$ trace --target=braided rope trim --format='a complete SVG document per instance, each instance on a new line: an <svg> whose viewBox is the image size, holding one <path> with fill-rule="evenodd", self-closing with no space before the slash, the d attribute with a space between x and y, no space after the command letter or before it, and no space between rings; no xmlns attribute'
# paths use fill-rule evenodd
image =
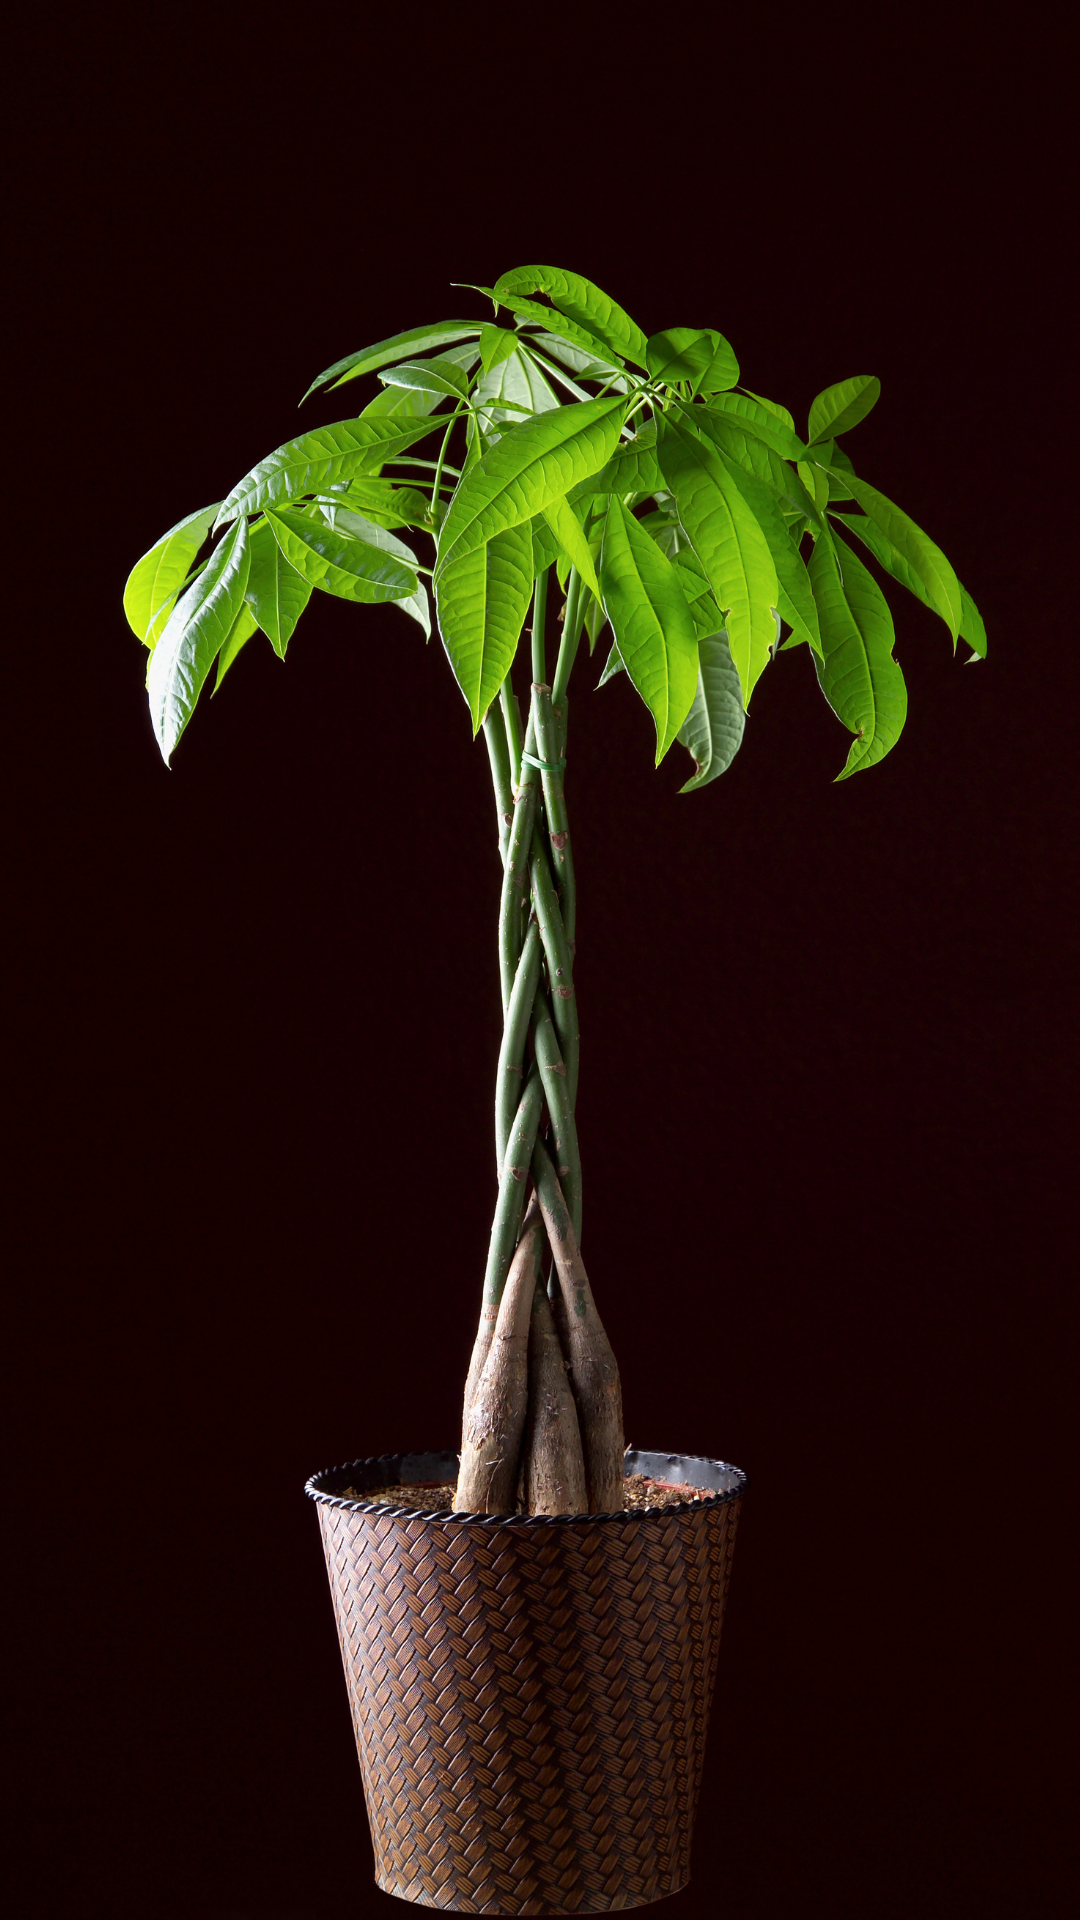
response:
<svg viewBox="0 0 1080 1920"><path fill-rule="evenodd" d="M734 1485L721 1489L693 1488L698 1497L657 1508L570 1515L490 1515L459 1511L439 1511L347 1498L330 1490L325 1483L372 1469L386 1470L388 1480L409 1455L398 1454L367 1457L316 1472L305 1483L304 1492L319 1504L351 1512L421 1521L435 1525L472 1526L486 1529L509 1528L568 1528L612 1522L649 1524L718 1507L740 1499L749 1485L746 1473L728 1463L701 1456L662 1456L681 1469L706 1468L710 1474L722 1473L737 1476ZM649 1450L631 1449L635 1456Z"/></svg>

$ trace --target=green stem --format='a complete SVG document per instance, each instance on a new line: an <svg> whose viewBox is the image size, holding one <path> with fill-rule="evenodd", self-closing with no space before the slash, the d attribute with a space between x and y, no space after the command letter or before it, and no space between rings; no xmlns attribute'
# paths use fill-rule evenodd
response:
<svg viewBox="0 0 1080 1920"><path fill-rule="evenodd" d="M439 462L426 458L399 456L388 462L390 466L403 465L426 468L433 471L440 466ZM443 463L440 470L455 479L460 479L460 470Z"/></svg>
<svg viewBox="0 0 1080 1920"><path fill-rule="evenodd" d="M559 1048L551 1013L541 990L535 994L533 1034L536 1055L551 1123L551 1139L558 1173L576 1235L580 1241L581 1214L581 1173L579 1145L566 1065Z"/></svg>
<svg viewBox="0 0 1080 1920"><path fill-rule="evenodd" d="M553 696L548 687L534 684L532 692L535 730L541 758L551 770L543 770L541 775L552 865L558 890L563 926L568 947L573 950L576 925L576 888L561 765L561 730L553 706Z"/></svg>
<svg viewBox="0 0 1080 1920"><path fill-rule="evenodd" d="M512 789L516 792L521 773L521 762L522 742L520 712L508 675L499 691L508 751Z"/></svg>
<svg viewBox="0 0 1080 1920"><path fill-rule="evenodd" d="M513 812L513 799L508 748L504 728L500 719L490 710L482 722L489 758L497 808L500 854L505 867Z"/></svg>
<svg viewBox="0 0 1080 1920"><path fill-rule="evenodd" d="M568 582L567 598L560 646L552 688L552 702L557 707L561 705L567 690L569 678L576 656L585 615L585 592L577 569L572 569Z"/></svg>
<svg viewBox="0 0 1080 1920"><path fill-rule="evenodd" d="M498 1305L518 1240L523 1215L529 1169L536 1140L543 1095L539 1071L534 1067L521 1094L503 1163L497 1204L492 1228L484 1286L484 1305Z"/></svg>
<svg viewBox="0 0 1080 1920"><path fill-rule="evenodd" d="M509 1004L523 939L523 910L527 899L532 847L535 835L535 815L538 790L538 773L528 762L524 760L521 767L521 777L515 798L500 903L499 930L500 968L504 1016ZM531 720L526 745L533 737Z"/></svg>
<svg viewBox="0 0 1080 1920"><path fill-rule="evenodd" d="M532 676L534 682L544 682L546 674L545 647L545 632L548 584L548 569L544 568L536 577L533 602L531 640Z"/></svg>
<svg viewBox="0 0 1080 1920"><path fill-rule="evenodd" d="M521 1097L525 1046L536 998L540 967L541 944L538 926L532 922L527 931L505 1016L498 1064L495 1108L497 1171L502 1168L515 1114Z"/></svg>
<svg viewBox="0 0 1080 1920"><path fill-rule="evenodd" d="M432 518L437 526L440 522L441 504L439 496L445 457L452 431L463 410L468 406L466 401L456 407L450 417L441 445L435 469L431 505Z"/></svg>
<svg viewBox="0 0 1080 1920"><path fill-rule="evenodd" d="M533 901L545 953L555 1029L559 1039L562 1058L566 1066L571 1107L576 1104L580 1048L576 999L573 983L572 956L566 937L555 887L538 827L534 825L530 871Z"/></svg>

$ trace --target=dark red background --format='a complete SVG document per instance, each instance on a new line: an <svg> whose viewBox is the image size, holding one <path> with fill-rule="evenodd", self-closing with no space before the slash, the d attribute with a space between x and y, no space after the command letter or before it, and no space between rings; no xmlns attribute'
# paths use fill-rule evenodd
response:
<svg viewBox="0 0 1080 1920"><path fill-rule="evenodd" d="M898 651L912 694L907 734L883 767L836 787L847 739L822 702L804 649L766 672L733 771L701 795L677 798L686 756L653 773L648 716L624 683L593 696L588 662L574 689L568 796L578 855L587 1259L623 1368L630 1440L726 1456L750 1471L695 1858L682 1916L1051 1916L1065 1911L1063 1743L1073 1366L1066 1344L1074 1171L1066 1115L1076 634L1065 557L1075 515L1054 487L1064 375L1061 46L1044 32L1002 45L908 8L887 30L855 8L804 26L592 12L334 10L120 15L25 41L17 307L27 334L8 366L9 448L20 483L8 529L7 726L15 982L7 997L17 1252L8 1476L24 1574L13 1642L27 1850L16 1875L18 1913L193 1920L311 1920L380 1911L307 1473L357 1454L454 1442L493 1192L490 1098L498 1025L494 930L498 878L487 770L441 652L397 613L314 600L283 668L257 638L163 771L119 597L128 567L157 536L298 428L295 401L317 369L370 339L481 304L449 286L536 259L587 272L646 327L716 324L733 340L748 384L804 412L817 389L852 372L878 372L884 398L849 443L858 467L933 532L984 610L989 663L954 663L943 626L896 589ZM300 425L345 416L362 388L308 405Z"/></svg>

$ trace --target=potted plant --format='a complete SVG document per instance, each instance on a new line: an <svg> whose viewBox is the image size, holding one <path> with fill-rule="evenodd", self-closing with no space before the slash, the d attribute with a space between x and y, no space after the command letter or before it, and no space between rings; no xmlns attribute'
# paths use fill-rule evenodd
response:
<svg viewBox="0 0 1080 1920"><path fill-rule="evenodd" d="M226 497L176 525L134 568L124 596L129 622L149 650L147 681L154 732L168 763L212 668L217 688L258 627L282 659L312 590L400 608L430 637L434 621L491 768L503 879L497 943L504 1020L494 1096L497 1195L458 1452L383 1455L313 1476L382 1887L422 1903L478 1912L597 1911L649 1902L684 1885L742 1473L720 1461L625 1451L618 1370L582 1262L582 1179L575 1120L579 1043L574 977L576 894L565 781L571 672L604 639L603 683L624 675L655 721L657 763L678 742L692 760L683 792L698 791L731 765L756 680L779 653L808 645L824 696L853 738L839 779L874 766L899 739L907 703L887 600L856 544L983 657L981 617L939 548L855 467L839 443L877 403L877 379L847 378L817 395L803 435L784 406L742 387L736 354L718 331L676 326L648 337L611 298L576 274L529 265L475 291L492 302L491 316L415 327L334 363L309 392L371 376L379 388L359 415L302 434L257 463Z"/></svg>

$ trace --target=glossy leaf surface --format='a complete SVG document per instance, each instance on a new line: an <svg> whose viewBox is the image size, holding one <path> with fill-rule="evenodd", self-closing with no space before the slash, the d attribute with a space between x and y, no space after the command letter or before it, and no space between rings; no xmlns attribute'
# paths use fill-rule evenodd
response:
<svg viewBox="0 0 1080 1920"><path fill-rule="evenodd" d="M878 763L897 741L907 715L907 693L901 670L892 656L895 632L886 600L866 568L842 541L816 540L809 569L818 608L823 650L821 660L815 659L819 680L828 702L844 725L857 735L839 779Z"/></svg>
<svg viewBox="0 0 1080 1920"><path fill-rule="evenodd" d="M365 515L376 524L387 529L405 525L426 528L431 526L430 495L417 487L381 478L357 477L351 480L333 485L322 498L328 497Z"/></svg>
<svg viewBox="0 0 1080 1920"><path fill-rule="evenodd" d="M188 570L208 535L220 503L215 504L189 515L165 534L137 563L126 581L123 600L125 614L135 635L152 651L165 625Z"/></svg>
<svg viewBox="0 0 1080 1920"><path fill-rule="evenodd" d="M569 404L540 415L507 432L461 480L441 530L437 574L451 556L459 557L484 543L505 528L525 522L605 464L617 441L626 402L618 398Z"/></svg>
<svg viewBox="0 0 1080 1920"><path fill-rule="evenodd" d="M519 343L517 334L512 330L493 324L486 324L481 331L479 345L481 364L484 375L489 373L493 367L517 350Z"/></svg>
<svg viewBox="0 0 1080 1920"><path fill-rule="evenodd" d="M252 607L244 601L230 631L218 654L214 693L220 688L224 678L249 638L259 629Z"/></svg>
<svg viewBox="0 0 1080 1920"><path fill-rule="evenodd" d="M415 592L397 599L392 604L403 612L409 615L420 626L424 633L425 641L430 640L432 628L430 605L426 587L419 581Z"/></svg>
<svg viewBox="0 0 1080 1920"><path fill-rule="evenodd" d="M656 426L650 421L628 440L619 442L612 457L597 477L597 490L622 494L652 494L664 485L656 453Z"/></svg>
<svg viewBox="0 0 1080 1920"><path fill-rule="evenodd" d="M742 393L726 393L713 397L704 411L709 416L732 420L753 434L783 458L796 461L804 457L806 450L804 444L794 432L771 408Z"/></svg>
<svg viewBox="0 0 1080 1920"><path fill-rule="evenodd" d="M543 372L520 348L516 338L513 352L496 363L476 384L472 399L485 445L492 444L507 430L538 414L555 410L560 403Z"/></svg>
<svg viewBox="0 0 1080 1920"><path fill-rule="evenodd" d="M615 495L611 496L604 531L600 571L604 608L611 624L625 669L654 718L657 737L656 764L663 758L688 714L697 688L698 652L694 623L674 567Z"/></svg>
<svg viewBox="0 0 1080 1920"><path fill-rule="evenodd" d="M416 593L417 573L403 559L374 541L360 538L338 526L332 526L289 507L268 512L267 517L285 559L311 586L348 600L372 605ZM393 537L366 520L362 524L385 541ZM349 514L349 521L360 522L362 516Z"/></svg>
<svg viewBox="0 0 1080 1920"><path fill-rule="evenodd" d="M739 677L732 661L726 633L722 631L699 640L699 669L697 690L689 713L678 735L679 742L686 747L695 762L695 773L679 791L686 793L703 787L721 775L731 764L743 739L745 720Z"/></svg>
<svg viewBox="0 0 1080 1920"><path fill-rule="evenodd" d="M938 612L920 578L901 553L897 550L877 523L865 516L834 512L831 518L861 540L886 571L932 611ZM960 591L962 615L959 633L981 659L986 657L987 637L982 617L962 584L958 582Z"/></svg>
<svg viewBox="0 0 1080 1920"><path fill-rule="evenodd" d="M486 544L456 553L439 572L435 588L439 628L450 663L471 715L475 735L511 664L532 594L534 564L530 526L518 525L498 531Z"/></svg>
<svg viewBox="0 0 1080 1920"><path fill-rule="evenodd" d="M701 381L712 369L722 337L715 331L680 327L666 330L650 337L647 343L646 358L647 369L652 378L662 380L668 384L689 383L696 389Z"/></svg>
<svg viewBox="0 0 1080 1920"><path fill-rule="evenodd" d="M220 508L215 525L225 526L238 515L285 504L357 474L371 472L433 431L434 422L426 416L418 420L391 416L382 419L347 421L316 429L283 445L261 461L237 484Z"/></svg>
<svg viewBox="0 0 1080 1920"><path fill-rule="evenodd" d="M475 339L481 331L481 324L474 321L448 321L424 327L410 329L346 356L334 364L312 382L303 399L331 381L335 388L389 364L394 360L411 356L431 348L466 339Z"/></svg>
<svg viewBox="0 0 1080 1920"><path fill-rule="evenodd" d="M285 558L268 521L264 517L250 532L250 566L245 598L254 620L268 638L279 657L285 659L288 642L310 597L312 587ZM218 685L225 669L220 669Z"/></svg>
<svg viewBox="0 0 1080 1920"><path fill-rule="evenodd" d="M386 385L416 390L421 392L464 399L468 391L468 380L463 370L452 363L432 361L403 361L380 373L379 378Z"/></svg>
<svg viewBox="0 0 1080 1920"><path fill-rule="evenodd" d="M777 574L766 538L716 449L664 415L659 426L658 450L661 469L677 502L680 517L723 614L732 656L739 673L745 706L776 642Z"/></svg>
<svg viewBox="0 0 1080 1920"><path fill-rule="evenodd" d="M642 331L620 306L590 281L573 273L545 266L525 266L500 276L494 288L495 298L507 304L506 296L527 296L537 292L546 293L556 309L611 351L641 367L646 365L646 340Z"/></svg>
<svg viewBox="0 0 1080 1920"><path fill-rule="evenodd" d="M540 332L525 336L533 346L542 351L582 378L607 381L612 375L619 376L619 365L614 361L598 355L596 345L581 346L563 335Z"/></svg>
<svg viewBox="0 0 1080 1920"><path fill-rule="evenodd" d="M820 393L811 404L808 427L808 440L814 444L835 437L851 428L863 419L876 403L881 391L880 379L872 376L858 376L839 382Z"/></svg>
<svg viewBox="0 0 1080 1920"><path fill-rule="evenodd" d="M799 639L807 641L815 652L820 652L821 645L816 606L807 570L787 528L775 492L764 482L741 467L718 449L718 453L754 516L768 545L776 571L779 597L776 603L777 610L793 629Z"/></svg>
<svg viewBox="0 0 1080 1920"><path fill-rule="evenodd" d="M569 502L563 497L542 509L542 514L563 552L596 597L600 598L600 590L589 545L582 526Z"/></svg>
<svg viewBox="0 0 1080 1920"><path fill-rule="evenodd" d="M845 477L850 493L910 566L924 588L930 604L946 623L955 643L961 628L963 612L960 586L953 568L941 550L901 509L874 488L850 473Z"/></svg>
<svg viewBox="0 0 1080 1920"><path fill-rule="evenodd" d="M205 569L175 605L152 653L146 682L152 722L158 745L167 764L190 718L207 675L243 607L249 568L248 526L242 519L213 552Z"/></svg>

